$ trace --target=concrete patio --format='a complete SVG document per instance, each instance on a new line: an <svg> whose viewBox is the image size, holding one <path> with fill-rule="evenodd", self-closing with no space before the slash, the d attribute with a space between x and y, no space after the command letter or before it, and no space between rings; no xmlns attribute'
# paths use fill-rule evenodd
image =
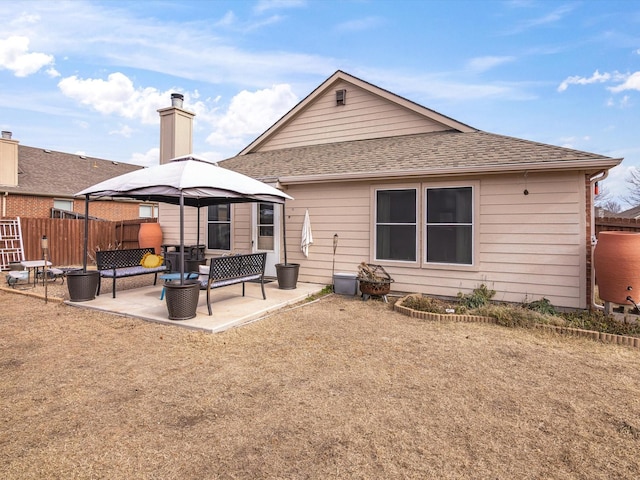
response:
<svg viewBox="0 0 640 480"><path fill-rule="evenodd" d="M83 302L65 302L69 305L119 314L150 321L210 332L220 332L256 320L282 308L303 301L308 297L321 291L325 285L298 282L295 290L280 290L276 281L265 284L266 301L262 297L260 285L255 283L246 283L245 297L242 296L242 285L233 285L211 290L211 301L213 314L209 317L206 300L206 291L201 291L196 317L192 319L176 321L168 319L168 313L165 301L160 299L163 284L119 291L115 300L110 293L103 293L94 300Z"/></svg>

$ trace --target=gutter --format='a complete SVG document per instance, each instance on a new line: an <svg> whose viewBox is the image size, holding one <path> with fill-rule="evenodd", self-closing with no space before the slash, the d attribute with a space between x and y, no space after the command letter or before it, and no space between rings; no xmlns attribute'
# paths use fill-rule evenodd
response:
<svg viewBox="0 0 640 480"><path fill-rule="evenodd" d="M591 303L590 307L595 310L605 311L605 307L595 303L595 290L596 286L594 260L594 252L597 242L597 238L595 234L595 210L593 200L594 183L604 180L608 177L609 171L607 170L601 170L589 178L589 194L591 197L591 208L592 212L590 224L591 240L591 249L590 253L591 259L591 277L590 281L591 297Z"/></svg>

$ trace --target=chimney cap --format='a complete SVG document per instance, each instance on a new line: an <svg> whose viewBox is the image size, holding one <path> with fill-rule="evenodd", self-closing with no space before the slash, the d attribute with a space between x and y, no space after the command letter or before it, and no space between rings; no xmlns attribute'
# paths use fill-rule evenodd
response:
<svg viewBox="0 0 640 480"><path fill-rule="evenodd" d="M11 139L12 137L12 132L10 131L2 131L1 134L1 138L6 139Z"/></svg>
<svg viewBox="0 0 640 480"><path fill-rule="evenodd" d="M172 107L176 107L181 108L183 107L183 103L184 95L179 93L172 93L171 96L171 101Z"/></svg>

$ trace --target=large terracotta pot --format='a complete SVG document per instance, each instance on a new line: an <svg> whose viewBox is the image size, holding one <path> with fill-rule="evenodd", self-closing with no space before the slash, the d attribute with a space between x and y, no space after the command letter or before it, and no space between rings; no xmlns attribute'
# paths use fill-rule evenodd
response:
<svg viewBox="0 0 640 480"><path fill-rule="evenodd" d="M599 296L602 300L622 305L631 305L626 296L631 296L636 302L640 301L640 233L630 232L611 231L609 232L601 232L598 236L598 241L594 253L594 263L596 280Z"/></svg>
<svg viewBox="0 0 640 480"><path fill-rule="evenodd" d="M161 254L161 247L163 236L160 224L158 223L142 223L141 222L138 237L139 248L148 248L153 247L157 255Z"/></svg>

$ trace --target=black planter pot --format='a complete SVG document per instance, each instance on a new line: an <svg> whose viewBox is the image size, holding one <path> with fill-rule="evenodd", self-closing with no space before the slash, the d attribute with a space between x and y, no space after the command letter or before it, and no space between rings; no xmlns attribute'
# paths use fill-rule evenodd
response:
<svg viewBox="0 0 640 480"><path fill-rule="evenodd" d="M281 264L275 264L276 270L279 289L295 289L297 285L297 281L298 277L300 264L294 263Z"/></svg>
<svg viewBox="0 0 640 480"><path fill-rule="evenodd" d="M187 320L195 317L199 299L200 289L200 283L196 280L185 280L182 286L178 281L174 282L165 283L165 293L169 320Z"/></svg>
<svg viewBox="0 0 640 480"><path fill-rule="evenodd" d="M67 272L67 283L70 299L73 302L80 302L94 300L97 292L100 280L100 275L98 271L91 271L74 270Z"/></svg>

